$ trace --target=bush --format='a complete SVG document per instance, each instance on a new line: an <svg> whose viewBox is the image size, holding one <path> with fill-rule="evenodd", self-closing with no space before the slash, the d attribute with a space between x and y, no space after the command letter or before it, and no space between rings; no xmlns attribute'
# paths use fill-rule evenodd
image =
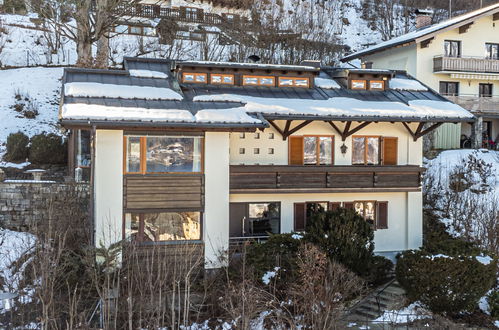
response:
<svg viewBox="0 0 499 330"><path fill-rule="evenodd" d="M7 149L5 157L7 161L15 162L20 161L25 161L28 156L29 149L28 147L29 141L29 137L25 135L25 134L21 132L11 133L7 138L7 143L6 147Z"/></svg>
<svg viewBox="0 0 499 330"><path fill-rule="evenodd" d="M392 261L382 256L373 256L369 263L369 269L367 274L366 279L370 284L375 285L379 285L387 282L392 276L392 272L394 268L394 265Z"/></svg>
<svg viewBox="0 0 499 330"><path fill-rule="evenodd" d="M31 147L29 153L29 158L32 163L39 164L60 164L65 162L67 153L66 152L66 145L61 137L57 135L52 133L48 134L43 133L33 136L31 140Z"/></svg>
<svg viewBox="0 0 499 330"><path fill-rule="evenodd" d="M325 212L319 212L314 215L307 225L307 232L305 236L306 240L317 245L323 251L332 259L344 265L351 270L359 275L364 276L368 276L371 260L373 257L374 244L373 240L374 236L373 228L363 217L359 215L352 209L339 208L337 210Z"/></svg>
<svg viewBox="0 0 499 330"><path fill-rule="evenodd" d="M499 318L499 291L495 290L488 294L487 299L489 305L491 317L495 319Z"/></svg>
<svg viewBox="0 0 499 330"><path fill-rule="evenodd" d="M496 262L485 265L472 256L461 256L451 257L443 255L433 255L427 252L410 250L403 253L399 256L396 269L396 275L399 282L406 291L409 299L420 301L436 313L451 314L474 310L480 298L485 295L495 282L496 268Z"/></svg>

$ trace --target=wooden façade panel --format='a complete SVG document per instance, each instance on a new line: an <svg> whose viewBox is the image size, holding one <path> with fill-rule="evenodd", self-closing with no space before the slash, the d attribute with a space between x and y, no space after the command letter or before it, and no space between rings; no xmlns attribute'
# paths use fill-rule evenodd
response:
<svg viewBox="0 0 499 330"><path fill-rule="evenodd" d="M124 177L124 206L125 210L136 210L159 209L167 210L184 209L189 209L202 211L204 204L204 178L202 174L174 174L170 175L147 176L139 175L128 175Z"/></svg>

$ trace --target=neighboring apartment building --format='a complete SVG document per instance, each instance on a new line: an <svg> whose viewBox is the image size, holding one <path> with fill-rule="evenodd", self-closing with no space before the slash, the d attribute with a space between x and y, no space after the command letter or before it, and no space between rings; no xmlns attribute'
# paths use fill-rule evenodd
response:
<svg viewBox="0 0 499 330"><path fill-rule="evenodd" d="M433 89L474 113L478 118L474 126L468 124L458 125L446 124L437 130L435 144L436 148L460 148L461 137L466 147L495 147L499 140L499 3L430 26L422 26L432 21L422 11L417 18L420 28L415 31L368 48L345 57L343 61L361 59L365 67L404 70Z"/></svg>
<svg viewBox="0 0 499 330"><path fill-rule="evenodd" d="M422 137L444 123L474 121L471 114L399 71L321 68L313 64L296 66L237 63L197 62L126 58L123 70L65 69L60 117L62 125L70 130L70 167L80 179L84 170L92 188L92 214L96 245L107 244L123 239L134 239L146 248L152 244L162 244L167 248L181 243L199 246L205 257L207 268L219 266L218 255L234 244L250 239L261 239L272 233L303 231L312 213L317 210L330 210L341 206L354 209L375 227L375 252L393 257L397 252L420 247L422 243Z"/></svg>

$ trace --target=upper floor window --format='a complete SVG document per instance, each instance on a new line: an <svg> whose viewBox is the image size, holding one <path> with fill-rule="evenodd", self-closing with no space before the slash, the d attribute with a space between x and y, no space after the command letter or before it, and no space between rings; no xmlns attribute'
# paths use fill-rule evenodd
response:
<svg viewBox="0 0 499 330"><path fill-rule="evenodd" d="M371 80L369 83L369 89L372 90L384 90L384 81L382 80Z"/></svg>
<svg viewBox="0 0 499 330"><path fill-rule="evenodd" d="M289 139L289 165L333 165L333 148L334 136L291 136Z"/></svg>
<svg viewBox="0 0 499 330"><path fill-rule="evenodd" d="M182 75L183 79L182 80L183 82L192 83L207 83L207 74L203 73L190 73L184 72Z"/></svg>
<svg viewBox="0 0 499 330"><path fill-rule="evenodd" d="M309 78L303 78L283 77L279 77L279 87L303 87L308 88L309 86Z"/></svg>
<svg viewBox="0 0 499 330"><path fill-rule="evenodd" d="M275 77L269 76L255 76L243 75L243 85L252 86L275 86Z"/></svg>
<svg viewBox="0 0 499 330"><path fill-rule="evenodd" d="M489 59L499 60L499 44L487 43L486 44L486 58Z"/></svg>
<svg viewBox="0 0 499 330"><path fill-rule="evenodd" d="M461 55L461 41L449 40L445 40L444 43L444 55L447 57L460 57Z"/></svg>
<svg viewBox="0 0 499 330"><path fill-rule="evenodd" d="M479 86L479 96L482 97L492 97L493 87L493 85L488 83L480 83Z"/></svg>
<svg viewBox="0 0 499 330"><path fill-rule="evenodd" d="M398 138L394 137L366 136L354 136L352 139L352 165L397 165L398 161Z"/></svg>
<svg viewBox="0 0 499 330"><path fill-rule="evenodd" d="M457 96L459 93L459 83L457 82L442 82L442 80L439 84L439 90L440 94L444 95Z"/></svg>
<svg viewBox="0 0 499 330"><path fill-rule="evenodd" d="M125 161L125 172L146 174L155 173L189 173L202 171L202 144L203 138L198 136L126 136Z"/></svg>
<svg viewBox="0 0 499 330"><path fill-rule="evenodd" d="M233 85L234 83L234 75L230 74L212 74L210 75L211 83L214 84L224 84Z"/></svg>
<svg viewBox="0 0 499 330"><path fill-rule="evenodd" d="M364 90L367 88L367 84L366 80L352 80L351 83L351 89L355 89Z"/></svg>

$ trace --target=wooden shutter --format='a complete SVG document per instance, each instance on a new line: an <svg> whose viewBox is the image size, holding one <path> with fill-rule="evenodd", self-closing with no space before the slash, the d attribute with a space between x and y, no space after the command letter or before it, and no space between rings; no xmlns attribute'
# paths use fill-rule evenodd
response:
<svg viewBox="0 0 499 330"><path fill-rule="evenodd" d="M377 202L376 209L377 209L376 224L376 229L388 229L388 202Z"/></svg>
<svg viewBox="0 0 499 330"><path fill-rule="evenodd" d="M352 202L344 202L344 208L349 209L354 209L354 203Z"/></svg>
<svg viewBox="0 0 499 330"><path fill-rule="evenodd" d="M200 8L197 8L197 19L202 20L204 17L204 10Z"/></svg>
<svg viewBox="0 0 499 330"><path fill-rule="evenodd" d="M305 230L306 220L306 204L304 203L295 203L294 206L294 231L303 231Z"/></svg>
<svg viewBox="0 0 499 330"><path fill-rule="evenodd" d="M187 14L186 16L186 7L181 6L179 10L180 13L180 17L185 18L186 18Z"/></svg>
<svg viewBox="0 0 499 330"><path fill-rule="evenodd" d="M290 137L289 138L289 165L303 165L304 161L303 156L304 149L303 138L302 136L292 136Z"/></svg>
<svg viewBox="0 0 499 330"><path fill-rule="evenodd" d="M247 203L230 203L229 208L230 212L229 225L229 233L230 237L243 237L243 220L247 215ZM246 231L248 231L247 225L249 220L245 219L245 223Z"/></svg>
<svg viewBox="0 0 499 330"><path fill-rule="evenodd" d="M396 137L383 137L382 142L383 147L382 154L383 160L382 164L385 165L397 165L397 156L398 142L398 138Z"/></svg>
<svg viewBox="0 0 499 330"><path fill-rule="evenodd" d="M341 207L341 203L339 202L333 202L329 203L329 210L332 211L336 210Z"/></svg>

